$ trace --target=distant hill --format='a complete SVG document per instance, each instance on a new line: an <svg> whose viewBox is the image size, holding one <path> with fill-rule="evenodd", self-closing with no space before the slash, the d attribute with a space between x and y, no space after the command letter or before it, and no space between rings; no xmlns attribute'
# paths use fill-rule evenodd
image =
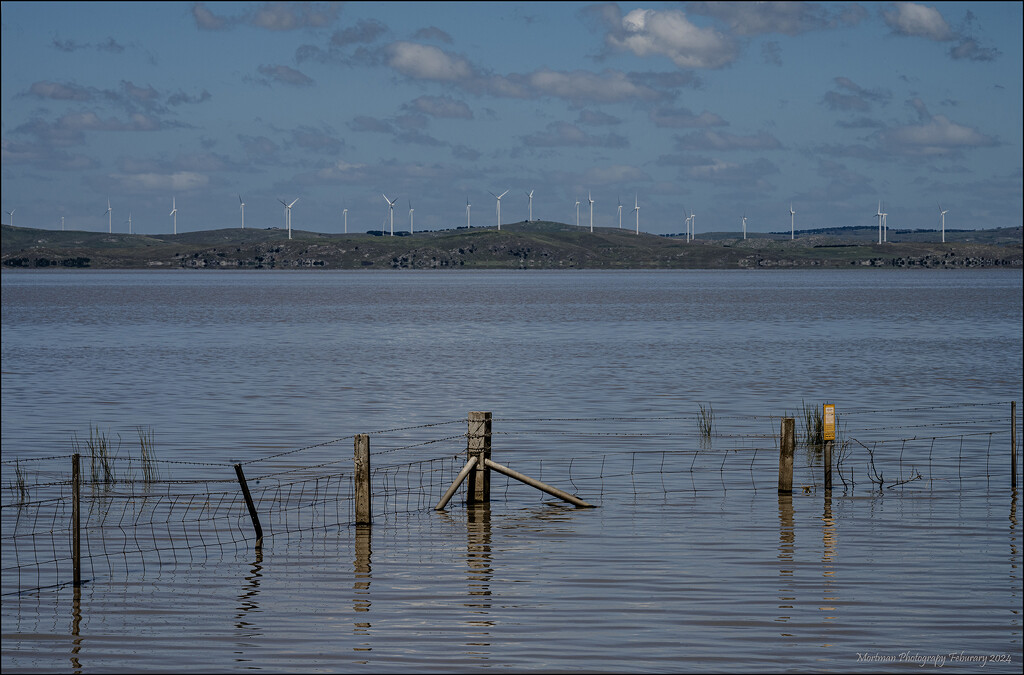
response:
<svg viewBox="0 0 1024 675"><path fill-rule="evenodd" d="M792 242L788 233L750 234L745 241L734 233L700 233L695 241L685 242L685 237L653 235L627 229L579 227L547 220L503 225L500 231L493 227L460 228L390 236L382 233L328 234L293 230L291 241L283 229L224 229L167 235L137 235L45 230L2 225L2 265L7 268L169 269L176 268L253 269L664 269L676 268L717 269L828 267L1022 267L1022 228L972 231L946 230L947 243L937 243L937 232L889 230L889 243L877 245L877 228L834 228L799 232Z"/></svg>

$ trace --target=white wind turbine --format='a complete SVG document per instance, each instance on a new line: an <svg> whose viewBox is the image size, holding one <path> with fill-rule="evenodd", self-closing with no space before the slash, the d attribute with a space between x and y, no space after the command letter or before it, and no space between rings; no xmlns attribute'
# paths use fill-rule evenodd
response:
<svg viewBox="0 0 1024 675"><path fill-rule="evenodd" d="M238 196L240 202L241 224L241 229L245 230L244 229L244 210L245 204L240 195Z"/></svg>
<svg viewBox="0 0 1024 675"><path fill-rule="evenodd" d="M687 210L684 205L683 209L683 213L685 217L684 224L685 222L685 231L686 241L689 242L690 240L690 225L691 219L687 214Z"/></svg>
<svg viewBox="0 0 1024 675"><path fill-rule="evenodd" d="M17 209L12 209L12 210L5 212L9 215L10 219L10 226L13 227L13 214L16 210Z"/></svg>
<svg viewBox="0 0 1024 675"><path fill-rule="evenodd" d="M578 228L579 226L579 207L581 203L578 199L575 203L576 217L576 224Z"/></svg>
<svg viewBox="0 0 1024 675"><path fill-rule="evenodd" d="M883 236L883 242L887 244L887 213L883 212L881 215L882 220Z"/></svg>
<svg viewBox="0 0 1024 675"><path fill-rule="evenodd" d="M634 211L636 214L636 234L639 235L639 212L638 197L639 196L635 195L635 202Z"/></svg>
<svg viewBox="0 0 1024 675"><path fill-rule="evenodd" d="M108 215L108 233L112 233L112 210L109 199L108 197L108 207L104 215Z"/></svg>
<svg viewBox="0 0 1024 675"><path fill-rule="evenodd" d="M64 231L65 229L64 224L65 218L63 215L61 218L61 231Z"/></svg>
<svg viewBox="0 0 1024 675"><path fill-rule="evenodd" d="M621 198L618 198L618 211L619 229L623 228L622 227L622 209Z"/></svg>
<svg viewBox="0 0 1024 675"><path fill-rule="evenodd" d="M744 213L742 220L743 239L746 240L747 236L747 232L746 228L747 218Z"/></svg>
<svg viewBox="0 0 1024 675"><path fill-rule="evenodd" d="M466 207L467 229L471 227L471 206L469 198L467 196Z"/></svg>
<svg viewBox="0 0 1024 675"><path fill-rule="evenodd" d="M496 195L492 192L489 193L496 198L497 229L500 231L501 222L500 213L500 207L501 199L509 192L509 188L500 195Z"/></svg>
<svg viewBox="0 0 1024 675"><path fill-rule="evenodd" d="M875 216L878 218L878 244L882 243L882 214L879 200Z"/></svg>
<svg viewBox="0 0 1024 675"><path fill-rule="evenodd" d="M344 228L344 233L347 234L347 214L348 210L346 207L344 210L343 208Z"/></svg>
<svg viewBox="0 0 1024 675"><path fill-rule="evenodd" d="M942 243L945 243L945 236L944 217L948 210L942 210L941 205L939 205L940 215L942 222Z"/></svg>
<svg viewBox="0 0 1024 675"><path fill-rule="evenodd" d="M383 197L389 206L390 224L390 236L394 236L393 221L393 209L394 205L397 201L397 195L395 200L390 200L386 195L382 193Z"/></svg>
<svg viewBox="0 0 1024 675"><path fill-rule="evenodd" d="M794 216L795 218L795 212L792 206L792 201L790 208L791 222L791 240L795 239L795 224L794 226L795 221Z"/></svg>
<svg viewBox="0 0 1024 675"><path fill-rule="evenodd" d="M129 234L133 234L132 225L132 213L130 210L129 217L127 223L129 227Z"/></svg>
<svg viewBox="0 0 1024 675"><path fill-rule="evenodd" d="M285 206L286 216L286 224L288 235L288 239L291 240L292 239L291 216L291 209L300 198L298 197L290 203L287 203L279 198L279 202Z"/></svg>
<svg viewBox="0 0 1024 675"><path fill-rule="evenodd" d="M594 201L590 192L588 190L588 199L590 207L590 232L593 233L593 209Z"/></svg>
<svg viewBox="0 0 1024 675"><path fill-rule="evenodd" d="M414 209L411 205L411 200L408 200L409 207L410 225L410 234L413 234L413 219Z"/></svg>
<svg viewBox="0 0 1024 675"><path fill-rule="evenodd" d="M528 218L529 216L528 222L532 222L532 201L534 190L530 190L527 194L528 198Z"/></svg>
<svg viewBox="0 0 1024 675"><path fill-rule="evenodd" d="M695 214L692 210L690 216L690 231L691 241L695 239Z"/></svg>
<svg viewBox="0 0 1024 675"><path fill-rule="evenodd" d="M176 234L176 214L177 212L175 199L176 198L172 197L172 210L169 214L173 219L173 233Z"/></svg>

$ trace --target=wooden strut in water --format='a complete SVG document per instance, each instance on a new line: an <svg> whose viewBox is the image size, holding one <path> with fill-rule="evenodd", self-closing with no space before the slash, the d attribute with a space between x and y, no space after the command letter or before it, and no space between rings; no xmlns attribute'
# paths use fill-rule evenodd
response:
<svg viewBox="0 0 1024 675"><path fill-rule="evenodd" d="M570 494L527 476L486 458L482 461L486 467L492 469L574 505L580 508L595 508L594 506ZM478 460L477 456L471 456L452 484L435 507L435 510L443 510L461 484L476 466Z"/></svg>

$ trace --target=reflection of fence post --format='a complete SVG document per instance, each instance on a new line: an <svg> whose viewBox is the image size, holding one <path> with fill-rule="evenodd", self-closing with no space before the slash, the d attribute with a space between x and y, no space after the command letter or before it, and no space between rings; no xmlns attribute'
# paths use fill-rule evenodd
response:
<svg viewBox="0 0 1024 675"><path fill-rule="evenodd" d="M1011 488L1014 489L1017 487L1017 458L1016 435L1016 401L1012 401L1011 404Z"/></svg>
<svg viewBox="0 0 1024 675"><path fill-rule="evenodd" d="M467 450L468 458L476 457L477 461L468 477L467 496L467 504L489 503L490 471L484 460L490 460L491 452L491 429L492 417L491 412L469 412L468 423Z"/></svg>
<svg viewBox="0 0 1024 675"><path fill-rule="evenodd" d="M260 551L262 544L263 532L259 520L258 515L245 479L241 464L235 464L234 468L242 490L243 494L256 534L256 539L255 548Z"/></svg>
<svg viewBox="0 0 1024 675"><path fill-rule="evenodd" d="M365 434L356 434L354 442L355 520L356 525L365 525L371 523L370 462L369 455L369 436Z"/></svg>
<svg viewBox="0 0 1024 675"><path fill-rule="evenodd" d="M795 418L782 418L781 424L778 492L782 494L792 493L793 471L795 448Z"/></svg>
<svg viewBox="0 0 1024 675"><path fill-rule="evenodd" d="M80 498L80 455L76 453L72 458L72 551L73 577L73 587L78 588L81 584L81 569L80 546L81 536L80 523L81 519Z"/></svg>

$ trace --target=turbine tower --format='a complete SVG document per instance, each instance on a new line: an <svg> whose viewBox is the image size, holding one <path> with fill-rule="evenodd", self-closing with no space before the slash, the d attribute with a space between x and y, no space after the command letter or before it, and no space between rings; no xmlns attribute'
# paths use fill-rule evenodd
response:
<svg viewBox="0 0 1024 675"><path fill-rule="evenodd" d="M746 226L747 218L744 213L742 219L743 239L746 240L747 236Z"/></svg>
<svg viewBox="0 0 1024 675"><path fill-rule="evenodd" d="M344 233L347 234L347 216L348 208L344 209L343 208L344 228Z"/></svg>
<svg viewBox="0 0 1024 675"><path fill-rule="evenodd" d="M470 201L467 196L466 206L467 228L468 230L471 226L471 212L470 214L471 206Z"/></svg>
<svg viewBox="0 0 1024 675"><path fill-rule="evenodd" d="M576 224L578 228L579 226L579 207L581 202L577 199L575 203L576 217Z"/></svg>
<svg viewBox="0 0 1024 675"><path fill-rule="evenodd" d="M61 218L61 231L64 231L65 229L64 224L65 218L63 215Z"/></svg>
<svg viewBox="0 0 1024 675"><path fill-rule="evenodd" d="M129 226L129 234L133 234L132 227L132 214L130 210L128 221L127 219L127 223Z"/></svg>
<svg viewBox="0 0 1024 675"><path fill-rule="evenodd" d="M240 203L241 221L241 229L245 230L244 229L244 210L245 204L240 195L238 195Z"/></svg>
<svg viewBox="0 0 1024 675"><path fill-rule="evenodd" d="M690 218L690 227L691 241L695 239L695 213L691 211Z"/></svg>
<svg viewBox="0 0 1024 675"><path fill-rule="evenodd" d="M409 207L410 223L410 234L413 234L413 216L414 210L412 206L411 205L411 200L408 200Z"/></svg>
<svg viewBox="0 0 1024 675"><path fill-rule="evenodd" d="M687 210L684 205L683 212L685 217L686 215L685 222L685 227L686 241L689 242L690 240L690 234L691 216L687 215Z"/></svg>
<svg viewBox="0 0 1024 675"><path fill-rule="evenodd" d="M500 205L501 199L509 192L509 188L500 195L496 195L492 192L489 193L496 198L497 229L500 231L501 224L500 211Z"/></svg>
<svg viewBox="0 0 1024 675"><path fill-rule="evenodd" d="M634 211L636 214L636 234L639 235L639 214L638 197L639 196L635 195L635 204Z"/></svg>
<svg viewBox="0 0 1024 675"><path fill-rule="evenodd" d="M623 228L622 227L622 209L621 198L618 198L618 213L619 229Z"/></svg>
<svg viewBox="0 0 1024 675"><path fill-rule="evenodd" d="M12 210L5 212L9 215L10 219L10 226L13 227L13 214L16 210L17 209L12 209Z"/></svg>
<svg viewBox="0 0 1024 675"><path fill-rule="evenodd" d="M940 215L942 222L942 243L945 243L945 236L944 217L948 210L942 210L941 205L939 205Z"/></svg>
<svg viewBox="0 0 1024 675"><path fill-rule="evenodd" d="M386 202L388 202L389 207L390 221L390 236L394 236L393 223L393 209L394 205L397 201L397 195L395 200L390 200L386 195L386 194L381 193Z"/></svg>
<svg viewBox="0 0 1024 675"><path fill-rule="evenodd" d="M588 199L590 206L590 232L593 233L593 209L594 201L590 192L588 190Z"/></svg>
<svg viewBox="0 0 1024 675"><path fill-rule="evenodd" d="M534 190L530 190L527 194L528 198L528 203L529 207L528 214L529 217L528 222L532 222L532 201Z"/></svg>
<svg viewBox="0 0 1024 675"><path fill-rule="evenodd" d="M878 244L882 244L882 214L879 200L875 216L878 220Z"/></svg>
<svg viewBox="0 0 1024 675"><path fill-rule="evenodd" d="M790 209L791 221L791 240L795 239L795 231L794 227L795 219L794 221L795 212L792 207L792 201L791 203Z"/></svg>
<svg viewBox="0 0 1024 675"><path fill-rule="evenodd" d="M883 242L887 244L887 213L883 212L881 215L882 219L883 237Z"/></svg>
<svg viewBox="0 0 1024 675"><path fill-rule="evenodd" d="M175 199L176 198L172 197L172 210L169 214L173 219L173 233L176 234L176 212L177 214ZM108 207L109 210L109 204Z"/></svg>
<svg viewBox="0 0 1024 675"><path fill-rule="evenodd" d="M288 235L288 239L291 240L292 239L291 216L291 209L300 198L298 197L290 203L287 203L283 200L279 199L279 202L285 206L286 216L286 224Z"/></svg>
<svg viewBox="0 0 1024 675"><path fill-rule="evenodd" d="M108 207L104 215L108 215L108 233L112 233L112 210L109 199L108 197ZM12 223L13 221L13 215L12 217Z"/></svg>

